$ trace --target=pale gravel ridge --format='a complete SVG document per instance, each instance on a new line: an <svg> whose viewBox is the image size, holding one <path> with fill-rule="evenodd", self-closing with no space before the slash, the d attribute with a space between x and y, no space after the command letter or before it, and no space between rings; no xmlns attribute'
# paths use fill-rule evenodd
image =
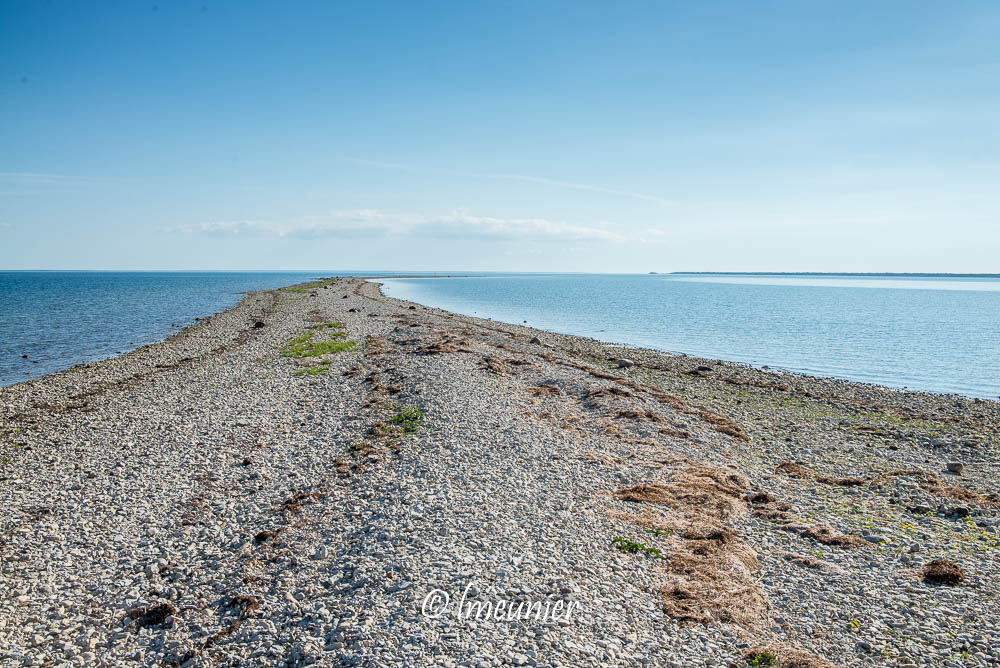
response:
<svg viewBox="0 0 1000 668"><path fill-rule="evenodd" d="M348 277L311 291L264 291L158 345L0 390L0 665L329 665L746 666L742 656L751 644L798 647L842 665L1000 666L997 508L1000 407L997 403L899 391L622 347L454 314L382 297L374 283ZM722 470L734 464L749 481L746 492L769 492L801 518L871 539L855 550L821 545L748 510L731 528L762 564L753 581L769 602L767 628L679 623L664 611L665 560L618 552L610 542L619 536L667 549L667 539L650 534L627 519L646 505L616 499L616 489L671 480L685 465L681 459ZM576 602L581 612L559 622L470 620L422 615L421 602L435 588L459 598L470 585L469 599ZM358 348L335 355L326 374L294 376L300 362L279 355L284 342L322 321L339 321ZM774 468L786 460L808 465L817 476L874 478L876 474L914 468L979 494L977 503L942 498L912 477L848 487L787 476ZM932 556L950 556L965 568L969 579L960 587L927 586L913 573ZM424 416L416 432L394 439L378 436L403 405L420 407ZM166 602L173 614L161 623L137 628L126 623L128 610ZM736 422L748 440L722 433L697 407ZM623 387L629 395L589 401L589 389ZM961 477L942 471L947 460L966 464ZM636 365L620 370L613 361L624 356ZM683 410L656 398L679 397ZM620 417L648 410L650 418Z"/></svg>

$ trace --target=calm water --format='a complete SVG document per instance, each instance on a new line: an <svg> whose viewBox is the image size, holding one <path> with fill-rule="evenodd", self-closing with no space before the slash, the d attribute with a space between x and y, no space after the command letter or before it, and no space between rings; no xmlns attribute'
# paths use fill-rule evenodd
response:
<svg viewBox="0 0 1000 668"><path fill-rule="evenodd" d="M311 280L315 273L131 272L18 272L0 272L0 385L8 385L86 362L102 359L164 338L178 329L193 323L194 318L208 316L235 305L241 298L240 291L271 288Z"/></svg>
<svg viewBox="0 0 1000 668"><path fill-rule="evenodd" d="M200 317L206 317L235 305L242 297L242 291L270 289L311 280L317 277L346 274L333 269L316 272L111 272L59 271L0 271L0 386L12 384L71 367L77 364L103 359L162 339ZM359 275L397 275L402 272L350 272Z"/></svg>
<svg viewBox="0 0 1000 668"><path fill-rule="evenodd" d="M516 323L603 340L808 373L929 391L996 399L1000 393L1000 278L823 276L809 275L541 275L458 278L393 279L384 282L385 294L457 312Z"/></svg>
<svg viewBox="0 0 1000 668"><path fill-rule="evenodd" d="M83 363L104 359L165 338L179 329L193 323L195 318L209 316L235 305L243 296L240 292L275 288L311 280L319 276L332 276L346 274L386 276L402 272L345 272L325 270L316 272L196 272L0 271L0 386L17 383Z"/></svg>

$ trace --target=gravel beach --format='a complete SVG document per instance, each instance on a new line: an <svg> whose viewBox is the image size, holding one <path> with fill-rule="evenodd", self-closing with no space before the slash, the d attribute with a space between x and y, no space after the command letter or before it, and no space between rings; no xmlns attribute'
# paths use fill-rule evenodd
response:
<svg viewBox="0 0 1000 668"><path fill-rule="evenodd" d="M341 278L248 295L238 306L124 356L0 389L0 666L425 666L1000 666L1000 403L910 392L614 345L459 315L384 297L373 280Z"/></svg>

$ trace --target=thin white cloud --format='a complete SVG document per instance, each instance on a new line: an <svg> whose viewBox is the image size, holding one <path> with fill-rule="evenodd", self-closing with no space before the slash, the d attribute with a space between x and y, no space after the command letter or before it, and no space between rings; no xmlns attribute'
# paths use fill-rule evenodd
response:
<svg viewBox="0 0 1000 668"><path fill-rule="evenodd" d="M471 215L461 211L439 216L408 213L393 213L374 210L357 210L331 213L327 216L312 218L293 223L279 223L263 221L231 221L213 222L164 228L165 232L229 237L242 236L267 236L298 239L396 237L413 237L434 239L473 240L584 241L620 242L626 240L623 236L607 228L581 225L538 218L500 218Z"/></svg>
<svg viewBox="0 0 1000 668"><path fill-rule="evenodd" d="M530 176L514 174L497 174L493 175L481 175L485 178L497 180L504 180L517 181L570 189L582 190L615 195L662 204L674 204L671 200L658 196L606 187L599 185L568 182Z"/></svg>
<svg viewBox="0 0 1000 668"><path fill-rule="evenodd" d="M112 181L117 180L112 178L45 173L23 172L0 172L0 183L27 186L62 186Z"/></svg>
<svg viewBox="0 0 1000 668"><path fill-rule="evenodd" d="M4 229L13 227L8 223L2 222L1 222L0 223L0 229Z"/></svg>
<svg viewBox="0 0 1000 668"><path fill-rule="evenodd" d="M0 182L23 184L45 184L62 183L73 178L64 175L22 172L0 172Z"/></svg>

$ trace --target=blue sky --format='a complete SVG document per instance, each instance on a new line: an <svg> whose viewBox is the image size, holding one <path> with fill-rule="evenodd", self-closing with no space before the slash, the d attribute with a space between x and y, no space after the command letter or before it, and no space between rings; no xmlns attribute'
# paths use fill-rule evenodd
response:
<svg viewBox="0 0 1000 668"><path fill-rule="evenodd" d="M985 2L457 2L453 3L53 2L0 0L0 268L191 269L363 269L604 271L747 270L999 272L1000 253L1000 3Z"/></svg>

